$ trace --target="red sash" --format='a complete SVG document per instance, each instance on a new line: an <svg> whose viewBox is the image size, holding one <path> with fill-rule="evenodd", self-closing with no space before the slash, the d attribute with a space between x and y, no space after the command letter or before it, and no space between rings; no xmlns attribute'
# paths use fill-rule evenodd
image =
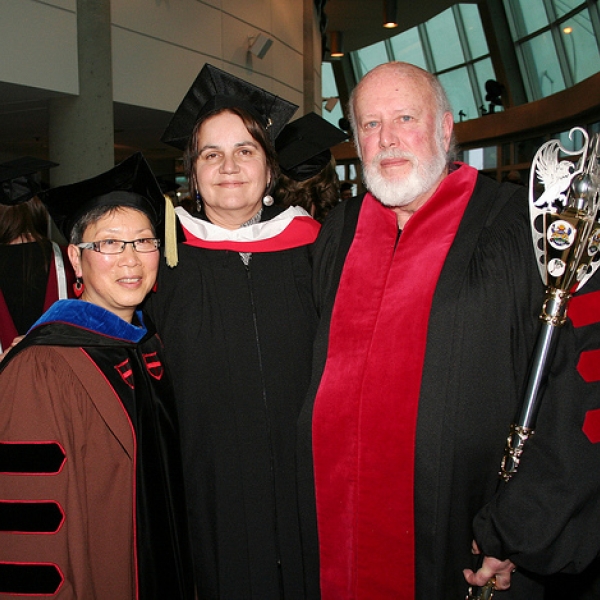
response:
<svg viewBox="0 0 600 600"><path fill-rule="evenodd" d="M430 309L438 278L475 185L477 171L464 165L444 179L436 192L408 221L399 240L395 213L367 194L363 202L353 243L346 259L332 316L327 362L315 403L313 422L313 441L323 600L363 598L414 599L414 517L413 494L416 420Z"/></svg>

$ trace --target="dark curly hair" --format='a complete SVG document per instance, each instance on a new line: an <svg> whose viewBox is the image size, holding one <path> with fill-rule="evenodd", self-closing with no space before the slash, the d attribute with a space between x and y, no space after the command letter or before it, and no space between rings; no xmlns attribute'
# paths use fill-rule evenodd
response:
<svg viewBox="0 0 600 600"><path fill-rule="evenodd" d="M277 203L287 207L292 206L301 206L318 221L322 223L329 212L339 201L339 180L335 167L333 156L329 163L316 175L304 181L299 182L281 173L274 191L274 196Z"/></svg>

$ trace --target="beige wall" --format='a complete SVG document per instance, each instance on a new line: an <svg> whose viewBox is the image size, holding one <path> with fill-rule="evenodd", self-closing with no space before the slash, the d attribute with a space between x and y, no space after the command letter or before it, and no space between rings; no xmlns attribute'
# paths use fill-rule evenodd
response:
<svg viewBox="0 0 600 600"><path fill-rule="evenodd" d="M313 0L0 0L0 162L28 154L61 163L49 175L53 185L69 182L105 169L137 150L142 150L158 173L169 173L179 154L159 141L170 116L206 61L298 104L297 119L309 110L321 111L321 47ZM249 38L261 33L274 41L263 60L248 52ZM79 20L79 34L90 31L91 43L82 47L84 53L78 58L78 5L83 8ZM100 5L103 15L110 14L110 36L105 36L104 16L100 20Z"/></svg>
<svg viewBox="0 0 600 600"><path fill-rule="evenodd" d="M77 40L75 0L49 0L43 3L30 0L0 0L0 81L75 95L78 91L77 50Z"/></svg>
<svg viewBox="0 0 600 600"><path fill-rule="evenodd" d="M303 106L304 82L303 65L304 49L303 6L301 0L111 0L113 93L116 102L172 112L205 62L209 62L233 73ZM0 81L72 94L78 93L76 0L0 0ZM248 38L261 33L273 38L273 45L262 60L248 53ZM320 58L314 69L315 76L320 76ZM314 104L320 106L320 97Z"/></svg>
<svg viewBox="0 0 600 600"><path fill-rule="evenodd" d="M302 100L303 88L302 65L303 56L302 9L297 0L215 0L201 2L197 0L163 0L158 2L146 0L112 0L114 96L115 101L170 111L174 110L191 83L205 62L209 62L297 103ZM248 38L264 33L273 39L273 44L264 58L260 59L248 53Z"/></svg>

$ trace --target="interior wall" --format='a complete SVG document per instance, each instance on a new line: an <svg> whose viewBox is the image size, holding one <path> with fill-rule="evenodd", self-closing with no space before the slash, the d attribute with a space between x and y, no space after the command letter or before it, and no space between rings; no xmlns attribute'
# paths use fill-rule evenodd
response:
<svg viewBox="0 0 600 600"><path fill-rule="evenodd" d="M316 27L312 10L305 28L304 1L314 8L314 0L110 0L110 51L102 53L102 59L111 63L112 82L112 97L114 105L114 159L119 161L134 151L142 150L153 165L163 160L165 170L177 154L158 140L172 113L204 64L208 62L296 103L299 108L294 118L320 107L320 36L314 34ZM78 5L90 0L0 0L0 161L26 155L48 158L60 141L62 127L50 127L50 122L70 100L75 104L90 90L78 73L87 67L78 55ZM249 52L249 40L262 33L274 41L262 60ZM78 157L78 148L89 143L89 137L76 128L64 135ZM90 14L85 10L79 20L89 25ZM93 106L82 119L95 119ZM73 169L79 173L77 161L69 160ZM89 39L89 47L94 48L94 39Z"/></svg>
<svg viewBox="0 0 600 600"><path fill-rule="evenodd" d="M0 81L75 95L78 91L77 46L76 0L48 0L44 2L37 2L33 0L0 0L0 71Z"/></svg>
<svg viewBox="0 0 600 600"><path fill-rule="evenodd" d="M173 112L204 63L209 62L302 106L303 88L302 58L303 54L302 4L293 0L169 0L112 0L113 75L114 101ZM265 57L261 59L248 52L249 39L261 33L274 40Z"/></svg>
<svg viewBox="0 0 600 600"><path fill-rule="evenodd" d="M112 65L114 101L130 105L172 112L205 62L209 62L280 95L302 107L304 102L304 83L303 62L304 48L303 3L295 0L111 0ZM79 92L78 69L76 0L0 0L0 55L0 81L55 92L75 95ZM249 39L263 33L274 41L263 60L248 52Z"/></svg>

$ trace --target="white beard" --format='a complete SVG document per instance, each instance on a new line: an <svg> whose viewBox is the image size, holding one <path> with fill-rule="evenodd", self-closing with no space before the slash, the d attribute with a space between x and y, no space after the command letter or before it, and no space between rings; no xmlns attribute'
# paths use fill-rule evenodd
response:
<svg viewBox="0 0 600 600"><path fill-rule="evenodd" d="M390 149L384 150L377 154L370 163L364 165L363 174L366 187L382 204L392 207L398 207L405 206L413 202L418 197L432 189L441 176L446 167L447 161L446 155L442 148L438 147L438 151L429 161L421 163L414 154L397 149ZM412 167L409 175L396 178L388 179L381 174L380 162L388 158L401 158L410 161Z"/></svg>

